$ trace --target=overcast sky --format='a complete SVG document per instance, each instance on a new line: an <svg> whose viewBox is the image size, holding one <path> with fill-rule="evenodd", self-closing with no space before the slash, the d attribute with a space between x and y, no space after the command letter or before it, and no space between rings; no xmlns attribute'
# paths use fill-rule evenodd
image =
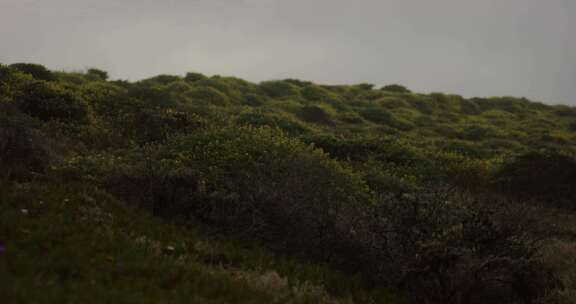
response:
<svg viewBox="0 0 576 304"><path fill-rule="evenodd" d="M576 0L162 0L0 0L0 63L31 62L43 64L52 69L78 69L96 67L106 70L115 78L135 80L159 74L183 74L188 71L236 76L253 81L287 78L298 78L328 84L369 82L378 85L399 83L419 92L448 92L471 96L522 96L549 103L563 103L576 105Z"/></svg>

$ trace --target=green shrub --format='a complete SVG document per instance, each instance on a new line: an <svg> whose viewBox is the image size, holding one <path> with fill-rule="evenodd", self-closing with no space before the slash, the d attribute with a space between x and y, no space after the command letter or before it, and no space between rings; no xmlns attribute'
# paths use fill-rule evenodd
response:
<svg viewBox="0 0 576 304"><path fill-rule="evenodd" d="M167 88L164 84L164 81L158 81L147 80L136 83L129 87L128 92L128 96L132 98L141 100L150 106L153 106L167 108L174 107L178 105L178 101L173 95ZM165 81L166 83L170 83L173 81Z"/></svg>
<svg viewBox="0 0 576 304"><path fill-rule="evenodd" d="M386 110L382 108L378 108L375 107L371 108L365 108L360 110L360 113L365 119L375 123L382 124L390 125L393 124L394 119L391 113Z"/></svg>
<svg viewBox="0 0 576 304"><path fill-rule="evenodd" d="M34 78L39 80L50 81L56 81L56 76L52 72L43 66L38 64L24 63L16 63L9 66L14 69L30 75Z"/></svg>
<svg viewBox="0 0 576 304"><path fill-rule="evenodd" d="M320 86L314 85L309 85L301 89L301 95L306 99L312 101L322 102L335 103L341 102L339 96Z"/></svg>
<svg viewBox="0 0 576 304"><path fill-rule="evenodd" d="M86 79L85 74L84 74L80 72L54 72L58 79L60 81L67 84L80 85L87 83L90 80Z"/></svg>
<svg viewBox="0 0 576 304"><path fill-rule="evenodd" d="M95 68L91 68L86 71L86 77L91 80L94 81L104 81L108 80L108 74L106 71Z"/></svg>
<svg viewBox="0 0 576 304"><path fill-rule="evenodd" d="M353 124L361 124L365 123L365 120L357 113L353 111L349 111L351 112L346 112L340 113L337 115L337 119L343 122Z"/></svg>
<svg viewBox="0 0 576 304"><path fill-rule="evenodd" d="M146 83L149 85L154 85L152 84L161 85L165 85L169 84L173 82L180 81L182 78L180 76L174 75L161 74L156 76L142 80L141 83Z"/></svg>
<svg viewBox="0 0 576 304"><path fill-rule="evenodd" d="M386 91L398 93L411 93L411 91L405 87L401 85L395 84L390 84L392 85L387 85L381 88L381 90Z"/></svg>
<svg viewBox="0 0 576 304"><path fill-rule="evenodd" d="M268 101L266 97L261 95L252 93L248 93L243 97L242 104L255 107L265 105Z"/></svg>
<svg viewBox="0 0 576 304"><path fill-rule="evenodd" d="M191 203L190 209L203 211L195 214L207 222L236 232L247 233L271 244L294 252L303 251L315 256L328 258L335 255L328 243L337 241L337 231L336 222L339 214L352 206L371 203L367 188L360 178L322 152L269 128L238 128L211 131L205 133L182 137L174 140L167 146L168 152L184 169L192 170L204 186L204 199Z"/></svg>
<svg viewBox="0 0 576 304"><path fill-rule="evenodd" d="M450 153L456 153L467 157L476 158L488 158L492 156L490 152L483 146L479 144L466 141L458 140L442 140L438 142L438 147L443 150Z"/></svg>
<svg viewBox="0 0 576 304"><path fill-rule="evenodd" d="M576 180L576 159L573 157L553 152L531 152L519 156L505 163L495 177L495 185L503 192L525 200L540 200L552 206L574 210L576 207L576 187L573 185Z"/></svg>
<svg viewBox="0 0 576 304"><path fill-rule="evenodd" d="M25 113L31 116L45 121L58 120L63 122L78 123L84 124L89 122L90 117L89 108L84 99L75 92L63 88L59 85L53 82L37 81L32 81L24 84L16 94L15 100L20 110Z"/></svg>
<svg viewBox="0 0 576 304"><path fill-rule="evenodd" d="M0 181L5 180L28 180L44 173L50 164L51 154L46 136L38 130L38 124L28 117L17 113L10 113L0 112L0 169Z"/></svg>
<svg viewBox="0 0 576 304"><path fill-rule="evenodd" d="M410 108L411 107L405 100L394 97L383 97L377 101L380 105L388 109L406 108Z"/></svg>
<svg viewBox="0 0 576 304"><path fill-rule="evenodd" d="M251 112L246 112L239 115L236 122L241 125L248 125L256 127L260 127L267 126L277 128L282 130L288 134L293 135L298 135L310 132L310 130L296 119L292 119L286 114L275 113L262 111L249 111Z"/></svg>
<svg viewBox="0 0 576 304"><path fill-rule="evenodd" d="M31 80L31 76L20 73L9 67L0 64L0 104L7 104L12 102L14 97L15 92L20 85L21 87L21 83L29 82Z"/></svg>
<svg viewBox="0 0 576 304"><path fill-rule="evenodd" d="M304 142L312 144L326 152L332 157L343 160L365 161L372 159L382 162L400 164L408 164L417 159L416 151L409 146L404 142L392 137L364 137L360 136L351 138L341 138L331 135L326 135L321 134L301 137Z"/></svg>
<svg viewBox="0 0 576 304"><path fill-rule="evenodd" d="M273 98L277 98L292 97L299 96L299 88L287 81L267 81L260 83L260 87L269 97Z"/></svg>
<svg viewBox="0 0 576 304"><path fill-rule="evenodd" d="M538 258L539 246L529 234L535 220L512 204L492 198L475 197L456 193L436 186L436 190L404 195L400 198L385 197L380 205L382 217L377 231L384 231L380 237L382 274L408 293L415 303L435 303L439 304L460 303L527 303L539 301L551 291L560 287L558 279L551 271L550 266L543 264Z"/></svg>
<svg viewBox="0 0 576 304"><path fill-rule="evenodd" d="M555 106L555 109L554 114L561 117L576 117L576 108L574 107L562 105L563 106Z"/></svg>
<svg viewBox="0 0 576 304"><path fill-rule="evenodd" d="M111 117L119 115L122 111L130 111L134 108L127 108L127 104L131 103L129 98L128 98L126 89L114 84L106 82L90 82L80 87L80 91L83 97L94 111L96 115L107 117Z"/></svg>
<svg viewBox="0 0 576 304"><path fill-rule="evenodd" d="M184 78L184 79L189 82L195 82L201 80L203 80L207 78L206 76L200 73L191 72L187 72Z"/></svg>
<svg viewBox="0 0 576 304"><path fill-rule="evenodd" d="M314 105L308 105L310 106L305 106L300 109L297 114L303 120L308 122L320 124L331 124L333 123L331 111L326 106Z"/></svg>
<svg viewBox="0 0 576 304"><path fill-rule="evenodd" d="M188 92L187 96L192 99L192 103L204 105L225 106L230 104L229 98L225 94L218 90L212 87L197 87Z"/></svg>
<svg viewBox="0 0 576 304"><path fill-rule="evenodd" d="M140 144L154 142L161 142L172 136L196 131L207 127L208 123L206 120L194 114L169 109L147 108L143 107L133 109L133 111L124 113L116 118L114 123L119 130L122 130L123 134L136 142Z"/></svg>
<svg viewBox="0 0 576 304"><path fill-rule="evenodd" d="M462 139L474 141L481 141L490 138L498 137L498 133L496 129L490 126L471 125L465 127L462 131L460 136Z"/></svg>
<svg viewBox="0 0 576 304"><path fill-rule="evenodd" d="M414 128L414 125L408 121L395 118L393 114L383 108L379 107L368 107L360 110L360 113L365 119L375 123L384 125L389 126L396 129L406 131Z"/></svg>

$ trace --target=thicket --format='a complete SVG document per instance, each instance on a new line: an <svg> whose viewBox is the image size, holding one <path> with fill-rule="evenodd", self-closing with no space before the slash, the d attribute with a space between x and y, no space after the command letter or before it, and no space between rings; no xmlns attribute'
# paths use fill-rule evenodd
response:
<svg viewBox="0 0 576 304"><path fill-rule="evenodd" d="M370 84L324 86L293 79L269 81L256 84L232 77L208 76L191 72L184 76L162 75L136 82L110 81L106 72L94 68L81 73L51 72L39 65L0 66L0 161L2 182L9 184L51 181L83 181L164 219L202 227L240 240L255 241L279 254L322 263L356 277L369 286L394 290L422 303L534 303L559 290L561 285L551 265L540 259L542 242L535 231L541 219L526 211L535 206L573 210L576 164L576 133L571 131L576 121L573 107L551 106L511 97L466 99L455 95L414 93L398 84L376 89Z"/></svg>

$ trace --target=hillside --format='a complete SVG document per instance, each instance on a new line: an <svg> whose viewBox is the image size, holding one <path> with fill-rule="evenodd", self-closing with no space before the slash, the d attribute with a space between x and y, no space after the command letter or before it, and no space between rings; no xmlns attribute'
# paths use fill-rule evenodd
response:
<svg viewBox="0 0 576 304"><path fill-rule="evenodd" d="M324 85L293 79L251 83L238 78L188 73L183 76L161 75L135 82L108 79L107 72L95 68L82 72L51 71L38 64L0 65L0 297L11 303L111 302L120 303L531 303L574 303L576 284L576 107L548 105L516 97L470 98L441 93L421 94L395 84L378 88L370 84Z"/></svg>

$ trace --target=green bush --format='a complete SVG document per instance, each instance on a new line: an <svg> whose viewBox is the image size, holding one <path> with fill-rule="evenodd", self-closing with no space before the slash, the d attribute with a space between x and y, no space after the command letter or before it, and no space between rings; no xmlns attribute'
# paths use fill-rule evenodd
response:
<svg viewBox="0 0 576 304"><path fill-rule="evenodd" d="M394 118L391 113L382 108L365 108L360 110L360 113L365 119L375 123L382 124L390 125L393 124Z"/></svg>
<svg viewBox="0 0 576 304"><path fill-rule="evenodd" d="M353 111L348 111L350 112L345 112L337 114L337 119L345 123L356 124L361 124L365 123L365 120L357 113Z"/></svg>
<svg viewBox="0 0 576 304"><path fill-rule="evenodd" d="M170 84L172 81L158 81L146 80L134 84L129 87L128 92L128 96L131 98L138 99L144 102L150 106L153 106L165 108L176 107L178 104L178 99L169 91L164 83ZM177 81L177 79L173 80L173 81Z"/></svg>
<svg viewBox="0 0 576 304"><path fill-rule="evenodd" d="M323 102L331 103L333 104L337 104L342 102L339 96L320 86L314 85L309 85L301 89L301 96L310 101Z"/></svg>
<svg viewBox="0 0 576 304"><path fill-rule="evenodd" d="M165 85L169 84L173 82L180 81L182 78L180 76L174 75L161 74L156 76L142 80L141 83L145 83L149 85Z"/></svg>
<svg viewBox="0 0 576 304"><path fill-rule="evenodd" d="M38 130L38 124L28 117L17 113L12 113L0 112L0 169L0 181L5 180L11 181L14 180L19 181L32 179L45 172L50 163L51 155L48 142L45 135Z"/></svg>
<svg viewBox="0 0 576 304"><path fill-rule="evenodd" d="M127 90L124 88L111 83L103 82L90 82L80 87L80 92L84 98L93 110L96 115L106 117L113 117L118 115L124 111L131 111L133 108L127 106L131 101L127 94Z"/></svg>
<svg viewBox="0 0 576 304"><path fill-rule="evenodd" d="M398 93L410 93L411 91L405 87L401 85L395 84L390 84L392 85L387 85L381 88L381 90L386 91Z"/></svg>
<svg viewBox="0 0 576 304"><path fill-rule="evenodd" d="M164 141L168 138L180 134L184 134L200 130L208 126L208 122L204 119L195 114L168 109L149 108L144 107L140 108L134 108L131 112L126 112L119 116L113 122L118 130L122 130L123 134L134 141L139 144Z"/></svg>
<svg viewBox="0 0 576 304"><path fill-rule="evenodd" d="M207 105L224 106L229 105L230 102L228 97L220 91L212 87L197 87L188 92L187 95L192 100L191 102L196 104Z"/></svg>
<svg viewBox="0 0 576 304"><path fill-rule="evenodd" d="M196 214L209 223L237 232L249 234L291 252L303 251L318 257L333 257L335 253L328 243L337 241L337 219L343 210L370 203L370 196L366 186L359 177L319 150L269 128L244 128L217 130L174 139L167 147L169 154L185 169L192 170L204 186L204 199L191 203L190 209L199 210L198 203L203 206L201 214Z"/></svg>
<svg viewBox="0 0 576 304"><path fill-rule="evenodd" d="M74 91L68 90L53 82L37 81L31 81L24 84L15 95L15 100L20 110L25 113L33 117L46 121L56 120L64 122L77 123L85 124L89 122L90 116L90 111L88 106L82 97Z"/></svg>
<svg viewBox="0 0 576 304"><path fill-rule="evenodd" d="M490 126L472 125L463 128L463 129L460 135L462 139L474 141L481 141L490 138L494 138L498 136L498 133L496 129Z"/></svg>
<svg viewBox="0 0 576 304"><path fill-rule="evenodd" d="M184 78L184 79L189 82L195 82L201 80L203 80L207 78L206 76L200 73L191 72L187 72Z"/></svg>
<svg viewBox="0 0 576 304"><path fill-rule="evenodd" d="M300 109L297 114L303 120L308 122L320 124L333 124L332 115L330 109L325 106L315 105L308 105L310 106L305 106Z"/></svg>
<svg viewBox="0 0 576 304"><path fill-rule="evenodd" d="M239 115L236 122L241 125L248 125L256 127L260 127L267 126L277 128L282 130L288 134L293 135L298 135L310 132L310 130L300 122L296 119L292 119L285 114L276 113L261 111L249 111L251 112L246 112Z"/></svg>
<svg viewBox="0 0 576 304"><path fill-rule="evenodd" d="M360 109L360 113L365 119L375 123L384 125L400 130L406 131L414 128L414 126L411 122L404 120L398 119L391 113L383 108L379 107L369 107Z"/></svg>
<svg viewBox="0 0 576 304"><path fill-rule="evenodd" d="M299 88L287 81L267 81L260 83L260 87L269 97L273 98L277 98L292 97L299 96Z"/></svg>
<svg viewBox="0 0 576 304"><path fill-rule="evenodd" d="M535 303L551 291L560 287L557 277L551 271L550 266L544 264L538 259L539 245L529 234L535 221L514 205L507 202L488 197L474 197L435 187L436 190L404 195L400 198L385 197L380 205L382 217L375 231L382 231L380 238L380 262L382 274L386 279L391 280L408 293L415 303L435 303L439 304L462 303Z"/></svg>
<svg viewBox="0 0 576 304"><path fill-rule="evenodd" d="M243 97L242 104L255 107L265 105L267 101L268 101L266 97L262 95L252 93L248 93Z"/></svg>
<svg viewBox="0 0 576 304"><path fill-rule="evenodd" d="M87 78L93 81L104 81L108 80L108 74L106 71L95 68L91 68L87 70L86 75Z"/></svg>
<svg viewBox="0 0 576 304"><path fill-rule="evenodd" d="M56 77L51 71L47 69L43 66L38 64L24 63L16 63L9 66L14 69L30 75L34 78L39 80L50 81L55 81Z"/></svg>
<svg viewBox="0 0 576 304"><path fill-rule="evenodd" d="M410 108L411 107L405 100L395 97L383 97L377 101L380 105L388 109L406 108Z"/></svg>
<svg viewBox="0 0 576 304"><path fill-rule="evenodd" d="M361 136L349 138L342 138L331 135L321 134L315 134L308 136L302 136L304 142L312 144L326 152L332 157L342 160L365 161L372 159L380 162L393 163L401 165L410 164L417 160L416 150L411 147L404 142L393 137L371 137Z"/></svg>
<svg viewBox="0 0 576 304"><path fill-rule="evenodd" d="M525 200L540 200L552 206L573 210L576 209L576 187L573 185L576 180L576 160L574 157L553 152L529 152L506 162L499 171L495 178L495 185L503 192Z"/></svg>

